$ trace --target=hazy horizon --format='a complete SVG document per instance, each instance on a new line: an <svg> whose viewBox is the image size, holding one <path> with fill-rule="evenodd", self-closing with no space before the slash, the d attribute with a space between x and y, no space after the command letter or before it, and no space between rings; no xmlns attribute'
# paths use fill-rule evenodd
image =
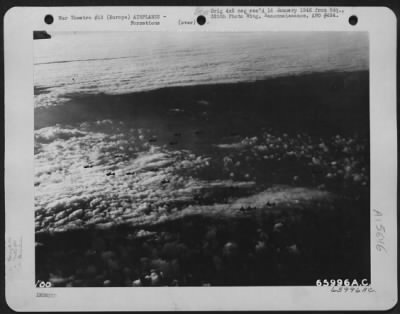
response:
<svg viewBox="0 0 400 314"><path fill-rule="evenodd" d="M52 33L52 39L34 41L35 87L47 90L36 99L40 101L40 106L55 105L67 94L75 93L92 94L104 93L109 94L122 94L174 86L254 81L276 76L298 74L311 72L368 70L368 33L340 32L279 32L223 33L121 32L86 33L70 32L68 33Z"/></svg>

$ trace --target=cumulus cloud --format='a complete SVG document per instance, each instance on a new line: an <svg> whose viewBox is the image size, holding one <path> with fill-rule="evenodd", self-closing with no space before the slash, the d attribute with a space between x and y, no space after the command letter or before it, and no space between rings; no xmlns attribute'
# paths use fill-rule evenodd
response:
<svg viewBox="0 0 400 314"><path fill-rule="evenodd" d="M311 167L318 168L321 176L326 176L326 180L345 180L363 185L368 179L364 163L358 160L356 152L365 150L365 146L354 139L337 136L325 143L319 139L313 140L308 135L298 134L295 138L284 134L280 137L266 133L258 137L244 138L241 142L219 145L215 156L203 155L184 149L172 148L167 144L149 142L154 135L150 129L135 128L120 121L102 120L74 125L57 125L35 130L35 210L37 231L60 231L77 228L96 227L103 228L126 223L136 225L154 223L192 214L201 213L237 214L241 207L263 208L270 202L285 204L331 197L328 193L310 188L283 188L271 190L256 184L257 171L249 166L270 159L276 161L297 158ZM292 181L299 181L296 175Z"/></svg>
<svg viewBox="0 0 400 314"><path fill-rule="evenodd" d="M68 140L69 138L76 137L81 137L86 135L86 133L76 129L72 128L63 128L59 125L55 125L57 126L42 128L35 132L35 142L39 144L44 143L49 143L54 141L55 140Z"/></svg>
<svg viewBox="0 0 400 314"><path fill-rule="evenodd" d="M185 169L198 169L209 165L209 157L196 155L187 150L169 150L161 146L150 145L148 141L152 133L145 129L124 129L120 122L104 120L91 123L87 122L75 127L58 125L41 129L35 131L35 143L39 148L35 155L35 202L37 231L59 231L67 229L107 223L140 223L165 219L166 215L189 203L193 203L196 196L208 189L231 187L248 188L252 183L227 180L210 182L182 174Z"/></svg>

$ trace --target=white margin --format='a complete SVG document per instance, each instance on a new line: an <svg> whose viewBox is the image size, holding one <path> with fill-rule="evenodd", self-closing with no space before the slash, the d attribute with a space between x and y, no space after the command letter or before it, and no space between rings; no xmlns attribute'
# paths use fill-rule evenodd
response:
<svg viewBox="0 0 400 314"><path fill-rule="evenodd" d="M16 311L47 311L164 310L386 310L397 304L397 140L396 117L396 17L390 9L383 7L356 8L343 7L345 14L338 19L324 20L278 19L265 19L254 22L248 21L225 20L200 26L196 25L180 28L176 22L207 8L185 7L32 7L13 7L4 15L5 99L5 155L6 255L6 299L9 306ZM132 31L131 27L114 23L72 22L48 26L42 21L45 14L61 15L102 13L123 14L128 10L141 14L162 14L168 16L162 26L148 26L134 31L285 31L368 31L370 40L370 104L371 126L371 248L372 284L377 293L331 293L328 287L219 287L96 288L35 288L34 251L33 168L33 30L70 31L118 31ZM372 214L372 208L383 212L386 231L385 244L388 254L376 250L376 227ZM8 245L20 245L21 260L7 261ZM359 21L356 27L349 25L347 18L356 13ZM55 294L55 298L36 297L37 292Z"/></svg>

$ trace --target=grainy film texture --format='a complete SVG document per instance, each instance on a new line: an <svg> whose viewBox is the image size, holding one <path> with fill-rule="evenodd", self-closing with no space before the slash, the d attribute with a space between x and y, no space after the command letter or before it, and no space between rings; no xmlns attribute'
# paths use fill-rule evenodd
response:
<svg viewBox="0 0 400 314"><path fill-rule="evenodd" d="M84 287L89 286L257 286L314 285L317 279L370 279L370 223L369 72L368 33L360 32L64 32L48 33L34 32L35 175L34 180L35 203L36 281L51 282L52 286Z"/></svg>

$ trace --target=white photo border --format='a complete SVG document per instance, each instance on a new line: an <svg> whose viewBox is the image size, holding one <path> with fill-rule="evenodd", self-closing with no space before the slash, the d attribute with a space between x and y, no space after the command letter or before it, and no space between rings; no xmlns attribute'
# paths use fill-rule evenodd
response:
<svg viewBox="0 0 400 314"><path fill-rule="evenodd" d="M308 19L305 23L303 19L217 20L203 26L195 25L178 26L177 20L193 17L212 7L15 7L6 12L4 19L5 94L5 199L6 221L5 235L6 253L6 299L9 306L16 311L71 311L186 310L388 310L397 303L397 142L396 109L396 15L387 7L341 7L345 13L336 19ZM184 31L205 32L224 31L228 32L249 31L360 31L369 33L370 61L369 73L370 93L371 195L371 280L374 293L332 293L329 287L294 286L276 287L206 287L86 288L35 288L35 258L33 192L33 150L34 144L33 129L33 44L32 35L34 30L65 31ZM129 24L92 21L71 21L49 25L44 23L44 16L49 13L56 17L62 15L124 14L128 10L133 10L139 14L160 14L166 17L160 25L131 28ZM378 210L383 214L382 219L385 229L385 247L387 252L377 250L377 225L373 210ZM349 25L348 17L357 14L358 26ZM7 259L13 251L17 257Z"/></svg>

